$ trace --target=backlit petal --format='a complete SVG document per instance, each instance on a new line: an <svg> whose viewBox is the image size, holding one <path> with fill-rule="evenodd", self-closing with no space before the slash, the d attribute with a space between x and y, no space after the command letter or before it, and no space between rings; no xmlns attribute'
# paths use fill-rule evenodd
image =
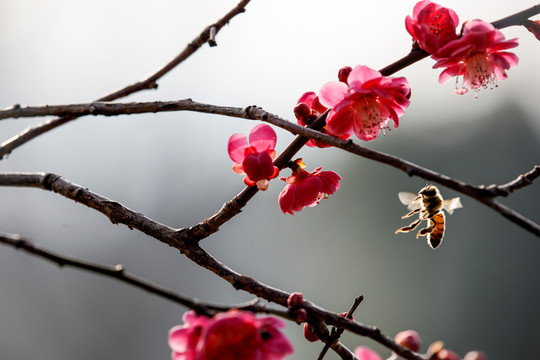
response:
<svg viewBox="0 0 540 360"><path fill-rule="evenodd" d="M244 160L244 156L245 150L248 146L247 139L245 135L240 133L238 133L231 136L228 143L228 152L231 159L236 163L240 163Z"/></svg>

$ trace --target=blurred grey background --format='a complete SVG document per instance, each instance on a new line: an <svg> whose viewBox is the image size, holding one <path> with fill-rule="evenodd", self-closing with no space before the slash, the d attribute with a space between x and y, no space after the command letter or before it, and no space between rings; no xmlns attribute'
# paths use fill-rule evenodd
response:
<svg viewBox="0 0 540 360"><path fill-rule="evenodd" d="M425 346L438 339L460 354L475 349L486 351L491 360L540 359L540 261L540 240L472 199L461 196L464 207L448 217L445 243L435 252L413 234L393 235L396 229L409 223L399 218L407 211L397 198L398 191L417 191L426 183L389 167L334 149L304 149L299 153L310 171L319 165L342 174L342 189L321 204L292 216L281 214L276 199L284 183L273 180L268 191L257 195L240 214L203 242L204 248L234 269L285 291L302 291L306 298L331 311L344 312L359 293L366 297L354 316L361 323L378 326L389 337L404 329L417 329ZM216 48L204 47L159 82L159 90L139 93L122 101L176 100L190 97L200 102L243 107L254 104L293 121L295 100L306 90L318 91L325 82L334 80L341 65L365 64L377 70L405 55L412 44L404 26L404 17L412 12L415 1L255 1L218 34ZM0 106L88 102L146 76L170 60L203 29L235 6L236 0L143 1L3 0L0 4ZM243 188L242 178L232 172L226 148L230 134L250 131L255 122L194 113L180 112L130 116L81 118L33 140L0 161L0 171L51 171L172 227L190 226L210 216ZM68 268L64 269L5 246L0 246L0 360L49 359L168 359L167 330L180 322L184 308L114 280ZM396 74L407 77L412 89L412 102L399 127L365 146L405 158L420 165L473 184L503 184L540 163L539 83L540 42L522 28L504 29L506 38L520 37L520 63L496 89L463 96L453 94L454 82L440 86L429 58ZM226 304L251 299L172 249L127 227L114 225L103 215L52 193L27 188L0 188L0 231L18 233L52 251L108 265L124 264L129 272L189 296ZM454 9L462 21L480 17L490 22L534 5L527 1L461 1L441 3ZM540 185L536 183L501 201L539 223ZM315 359L322 346L305 342L299 325L289 323L285 331L296 349L292 359ZM0 142L45 119L0 120ZM368 339L346 335L343 340L347 346L369 345L386 357L390 353ZM294 137L278 128L278 152ZM441 186L444 197L458 196Z"/></svg>

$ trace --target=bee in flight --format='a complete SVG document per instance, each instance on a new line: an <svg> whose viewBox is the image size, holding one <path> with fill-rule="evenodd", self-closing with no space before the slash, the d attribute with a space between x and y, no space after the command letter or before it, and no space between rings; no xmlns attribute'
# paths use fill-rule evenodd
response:
<svg viewBox="0 0 540 360"><path fill-rule="evenodd" d="M445 216L442 210L444 209L451 215L455 209L462 208L462 205L458 197L446 200L444 200L436 186L432 185L427 185L418 192L418 195L408 192L399 192L398 196L400 200L407 208L410 212L401 218L404 219L418 213L420 217L408 226L398 229L395 233L412 231L424 220L428 221L428 226L422 229L418 232L416 237L422 236L426 236L428 245L433 249L439 247L443 240L445 229Z"/></svg>

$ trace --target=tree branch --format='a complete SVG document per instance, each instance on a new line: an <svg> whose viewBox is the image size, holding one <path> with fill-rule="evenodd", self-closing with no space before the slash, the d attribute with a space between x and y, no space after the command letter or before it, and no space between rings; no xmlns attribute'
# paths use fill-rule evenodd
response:
<svg viewBox="0 0 540 360"><path fill-rule="evenodd" d="M281 311L264 306L257 298L244 303L228 305L221 305L204 302L198 299L184 296L162 287L147 281L126 273L124 266L119 264L113 267L109 267L69 257L51 252L38 247L28 240L24 239L19 234L11 234L0 232L0 243L10 246L18 250L22 250L31 255L33 255L57 264L60 267L69 266L119 280L120 281L144 290L178 304L194 310L197 314L211 317L218 312L224 312L232 309L236 309L258 313L268 313L276 315L286 319L294 321L294 316L285 311ZM356 359L350 350L345 347L334 338L332 344L328 343L326 349L331 348L344 359Z"/></svg>
<svg viewBox="0 0 540 360"><path fill-rule="evenodd" d="M318 356L317 360L322 360L330 347L334 344L337 343L341 335L343 334L344 330L343 328L339 329L333 328L328 340ZM344 317L351 319L353 318L353 313L363 300L365 298L361 295L354 299L354 301L350 308Z"/></svg>
<svg viewBox="0 0 540 360"><path fill-rule="evenodd" d="M264 299L282 306L287 307L287 300L291 293L267 285L256 280L251 277L238 273L217 260L194 242L185 240L181 229L175 229L159 223L116 202L94 193L85 188L70 182L57 175L48 173L0 173L0 186L12 186L33 187L52 191L100 212L106 216L115 224L121 223L126 225L131 229L136 229L170 246L174 247L198 265L214 273L231 284L236 290L242 290ZM368 337L390 349L406 359L415 360L425 360L422 356L418 355L403 347L381 333L379 329L361 324L323 309L308 301L304 301L304 307L309 317L315 318L330 325L345 329L359 335Z"/></svg>
<svg viewBox="0 0 540 360"><path fill-rule="evenodd" d="M208 41L211 46L215 46L215 42L214 37L217 32L236 15L245 11L245 7L251 0L242 0L237 6L216 23L209 26L196 38L176 57L160 69L155 73L144 80L128 86L122 89L101 97L96 101L112 101L138 91L157 87L156 81L196 51L201 46ZM70 117L60 117L26 129L22 132L0 144L0 160L6 155L16 148L36 137L44 133L68 122L75 118ZM413 49L408 55L380 70L384 76L390 75L430 55L421 49ZM502 28L514 25L520 25L530 17L540 13L540 5L536 5L531 8L491 23L498 28ZM19 105L15 105L12 110L16 110Z"/></svg>
<svg viewBox="0 0 540 360"><path fill-rule="evenodd" d="M171 111L192 111L255 120L263 121L282 128L296 135L301 135L275 160L275 165L281 169L310 138L378 162L392 166L406 173L410 176L417 176L439 184L473 198L500 213L508 219L540 237L540 226L509 208L493 201L492 198L499 196L507 196L514 191L531 184L533 180L540 176L540 166L535 166L530 172L518 176L515 180L503 185L473 186L394 156L366 148L356 144L351 140L344 140L314 130L323 126L326 114L306 128L279 117L255 106L244 108L219 106L195 102L190 99L183 100L162 102L108 103L101 102L82 104L58 105L31 107L16 107L0 110L0 118L53 115L77 116L88 115L100 115L111 116L125 114ZM253 187L246 187L243 191L230 201L225 204L216 214L202 223L183 230L183 238L188 241L199 240L218 230L221 225L239 213L251 198L257 193L257 189Z"/></svg>
<svg viewBox="0 0 540 360"><path fill-rule="evenodd" d="M0 242L26 252L54 263L61 267L68 266L98 274L118 280L144 290L161 297L194 310L199 314L211 316L217 311L226 311L232 308L248 309L255 309L256 302L252 301L247 303L227 306L213 304L204 302L198 299L184 296L132 275L126 272L124 266L119 264L113 267L109 267L69 257L51 252L38 247L28 240L24 239L19 235L0 232ZM262 305L256 308L260 313L263 307Z"/></svg>
<svg viewBox="0 0 540 360"><path fill-rule="evenodd" d="M207 27L193 40L189 43L183 51L157 71L143 80L127 86L121 89L101 97L96 101L112 101L142 90L153 89L157 88L157 81L171 70L190 56L200 48L205 43L210 40L210 46L216 46L215 36L219 30L231 20L235 16L244 12L246 6L251 0L242 0L237 5L222 18L215 23ZM0 160L14 149L38 136L46 132L75 119L77 117L66 116L53 119L26 129L22 132L0 144Z"/></svg>

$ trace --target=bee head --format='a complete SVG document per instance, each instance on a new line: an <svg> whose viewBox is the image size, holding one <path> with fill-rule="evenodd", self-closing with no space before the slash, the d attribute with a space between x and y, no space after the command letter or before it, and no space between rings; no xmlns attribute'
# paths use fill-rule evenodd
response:
<svg viewBox="0 0 540 360"><path fill-rule="evenodd" d="M420 190L419 195L421 195L428 198L436 196L439 193L438 188L433 185L430 184Z"/></svg>

